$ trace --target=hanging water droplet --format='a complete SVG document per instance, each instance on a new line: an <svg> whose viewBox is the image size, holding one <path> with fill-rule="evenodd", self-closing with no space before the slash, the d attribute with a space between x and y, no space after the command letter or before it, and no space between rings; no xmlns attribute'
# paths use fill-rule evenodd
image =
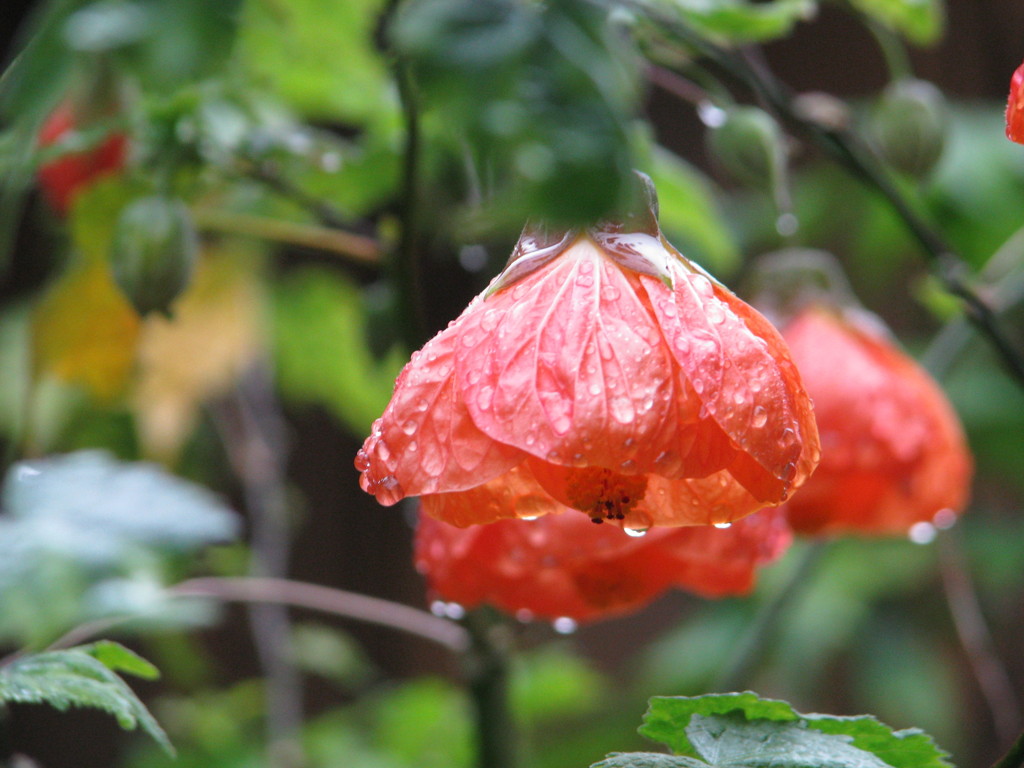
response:
<svg viewBox="0 0 1024 768"><path fill-rule="evenodd" d="M931 543L936 538L937 532L936 528L930 523L926 522L918 522L911 526L908 532L908 538L913 543L923 545Z"/></svg>
<svg viewBox="0 0 1024 768"><path fill-rule="evenodd" d="M477 394L476 401L478 407L483 411L490 409L494 395L494 388L489 385L486 385L481 388Z"/></svg>
<svg viewBox="0 0 1024 768"><path fill-rule="evenodd" d="M534 618L533 612L527 609L520 609L515 612L515 617L519 622L523 623L527 623L531 622Z"/></svg>
<svg viewBox="0 0 1024 768"><path fill-rule="evenodd" d="M756 406L753 411L751 424L754 428L759 429L765 426L767 422L767 410L762 406Z"/></svg>
<svg viewBox="0 0 1024 768"><path fill-rule="evenodd" d="M692 381L692 385L695 392L699 395L703 393L705 386L703 379L698 378Z"/></svg>
<svg viewBox="0 0 1024 768"><path fill-rule="evenodd" d="M446 603L445 610L445 616L450 619L457 620L464 618L466 612L464 607L458 603L454 602Z"/></svg>
<svg viewBox="0 0 1024 768"><path fill-rule="evenodd" d="M623 530L628 536L635 537L642 537L646 535L649 529L643 529L623 528Z"/></svg>
<svg viewBox="0 0 1024 768"><path fill-rule="evenodd" d="M445 617L447 604L441 600L435 600L430 603L430 612L434 615L441 618Z"/></svg>
<svg viewBox="0 0 1024 768"><path fill-rule="evenodd" d="M726 111L707 100L701 100L697 106L697 114L702 123L709 128L717 128L722 126L726 122L727 116Z"/></svg>
<svg viewBox="0 0 1024 768"><path fill-rule="evenodd" d="M799 220L792 212L787 212L782 214L777 218L775 226L778 234L784 237L789 237L795 234L799 228Z"/></svg>
<svg viewBox="0 0 1024 768"><path fill-rule="evenodd" d="M528 521L533 521L537 520L539 516L535 515L531 515L533 516L524 516L520 518L521 520Z"/></svg>
<svg viewBox="0 0 1024 768"><path fill-rule="evenodd" d="M718 529L728 529L732 527L732 522L723 522L721 523L714 523L713 526Z"/></svg>
<svg viewBox="0 0 1024 768"><path fill-rule="evenodd" d="M636 462L631 459L621 462L620 467L623 471L628 473L633 472L636 468Z"/></svg>
<svg viewBox="0 0 1024 768"><path fill-rule="evenodd" d="M576 631L578 626L576 621L568 617L559 617L553 621L552 626L557 633L565 635L571 634Z"/></svg>
<svg viewBox="0 0 1024 768"><path fill-rule="evenodd" d="M954 510L948 508L944 508L936 512L932 521L935 527L941 530L947 530L955 524L958 516Z"/></svg>
<svg viewBox="0 0 1024 768"><path fill-rule="evenodd" d="M418 445L417 441L413 440L408 444L407 449L408 451L414 453L418 450Z"/></svg>

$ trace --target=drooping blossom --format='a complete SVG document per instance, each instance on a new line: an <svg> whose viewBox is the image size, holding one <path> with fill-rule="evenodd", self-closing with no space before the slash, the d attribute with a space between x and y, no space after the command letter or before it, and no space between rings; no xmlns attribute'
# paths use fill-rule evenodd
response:
<svg viewBox="0 0 1024 768"><path fill-rule="evenodd" d="M533 521L505 520L461 529L423 514L416 533L415 558L417 568L427 577L431 596L470 607L486 603L523 618L592 620L636 610L670 588L680 588L708 597L744 594L752 588L758 567L779 557L792 539L782 511L774 507L755 513L722 530L709 526L654 528L642 537L627 536L615 527L591 525L581 514L554 512Z"/></svg>
<svg viewBox="0 0 1024 768"><path fill-rule="evenodd" d="M906 534L915 523L950 520L965 508L973 466L957 416L936 382L911 358L898 349L881 320L858 307L843 305L849 298L840 298L834 293L816 291L814 296L799 302L799 289L792 292L799 304L788 318L777 319L814 403L821 440L821 461L813 476L785 505L792 528L802 534Z"/></svg>
<svg viewBox="0 0 1024 768"><path fill-rule="evenodd" d="M779 504L806 479L817 461L817 435L810 404L781 335L758 313L677 252L660 234L653 206L626 221L544 237L528 230L521 238L505 271L452 323L417 352L396 381L394 396L355 460L363 487L385 505L419 494L426 514L459 526L541 515L570 506L597 521L608 519L631 528L730 522L765 506Z"/></svg>
<svg viewBox="0 0 1024 768"><path fill-rule="evenodd" d="M1011 80L1006 113L1006 134L1009 139L1017 143L1024 144L1024 63L1015 70Z"/></svg>
<svg viewBox="0 0 1024 768"><path fill-rule="evenodd" d="M41 166L38 170L39 184L46 198L55 210L63 214L68 212L76 194L104 175L116 172L124 166L127 153L127 139L123 133L113 132L95 146L79 152L68 152ZM59 104L46 120L38 135L38 143L41 148L51 146L66 138L71 133L82 128L71 99Z"/></svg>

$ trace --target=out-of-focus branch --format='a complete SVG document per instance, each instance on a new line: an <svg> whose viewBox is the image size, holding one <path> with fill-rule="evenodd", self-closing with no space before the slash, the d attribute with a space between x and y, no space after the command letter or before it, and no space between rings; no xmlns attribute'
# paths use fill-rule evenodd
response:
<svg viewBox="0 0 1024 768"><path fill-rule="evenodd" d="M251 574L256 577L284 577L287 573L290 550L289 514L286 489L284 424L269 379L268 369L258 364L239 382L233 397L215 409L214 414L228 457L241 484L252 531L252 557ZM299 735L302 723L302 679L293 662L291 625L286 607L274 604L255 604L250 609L253 640L266 680L268 747L268 764L274 768L296 768L304 762Z"/></svg>
<svg viewBox="0 0 1024 768"><path fill-rule="evenodd" d="M1021 732L1017 739L1005 755L993 764L992 768L1020 768L1024 763L1024 732Z"/></svg>
<svg viewBox="0 0 1024 768"><path fill-rule="evenodd" d="M344 618L367 622L400 630L437 643L456 653L464 652L470 645L469 633L454 622L434 616L427 612L398 603L325 586L284 579L243 577L205 577L187 580L171 588L170 592L177 597L203 597L223 601L259 603L273 603L314 610Z"/></svg>
<svg viewBox="0 0 1024 768"><path fill-rule="evenodd" d="M1021 720L1020 705L1006 670L997 654L986 622L961 548L955 538L955 530L941 534L939 541L939 565L947 600L961 644L992 715L996 731L1002 743L1008 743L1014 736Z"/></svg>

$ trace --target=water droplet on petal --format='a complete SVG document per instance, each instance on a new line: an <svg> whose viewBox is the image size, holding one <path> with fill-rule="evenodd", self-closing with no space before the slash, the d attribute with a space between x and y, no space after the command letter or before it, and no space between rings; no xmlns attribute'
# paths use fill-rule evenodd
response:
<svg viewBox="0 0 1024 768"><path fill-rule="evenodd" d="M767 422L767 410L762 406L756 406L754 409L751 422L753 427L759 429L765 426Z"/></svg>
<svg viewBox="0 0 1024 768"><path fill-rule="evenodd" d="M416 421L410 419L403 423L402 428L403 432L407 435L411 436L417 431L418 425Z"/></svg>
<svg viewBox="0 0 1024 768"><path fill-rule="evenodd" d="M635 537L644 537L647 533L647 529L643 529L623 528L623 530L628 536Z"/></svg>
<svg viewBox="0 0 1024 768"><path fill-rule="evenodd" d="M571 634L576 631L578 626L576 621L568 617L559 617L553 621L552 626L557 633L565 635Z"/></svg>
<svg viewBox="0 0 1024 768"><path fill-rule="evenodd" d="M588 391L590 395L595 396L599 395L601 392L601 387L598 383L593 383L588 386Z"/></svg>
<svg viewBox="0 0 1024 768"><path fill-rule="evenodd" d="M636 462L631 459L621 462L620 467L623 471L628 473L633 472L636 468Z"/></svg>
<svg viewBox="0 0 1024 768"><path fill-rule="evenodd" d="M692 381L692 385L695 391L698 395L702 394L705 388L704 381L699 378Z"/></svg>
<svg viewBox="0 0 1024 768"><path fill-rule="evenodd" d="M428 402L424 399L420 399L416 404L416 410L421 412L426 411L428 407Z"/></svg>
<svg viewBox="0 0 1024 768"><path fill-rule="evenodd" d="M407 451L415 453L418 449L418 445L417 441L413 440L407 445Z"/></svg>
<svg viewBox="0 0 1024 768"><path fill-rule="evenodd" d="M728 529L732 527L732 522L723 522L721 523L714 523L713 526L718 529Z"/></svg>
<svg viewBox="0 0 1024 768"><path fill-rule="evenodd" d="M387 475L377 483L374 493L381 503L388 506L398 502L404 495L400 484L397 479L392 475Z"/></svg>
<svg viewBox="0 0 1024 768"><path fill-rule="evenodd" d="M711 303L706 307L705 312L707 319L714 324L720 324L724 322L726 317L722 306L718 303Z"/></svg>
<svg viewBox="0 0 1024 768"><path fill-rule="evenodd" d="M520 518L521 520L528 521L533 521L537 520L539 516L535 515L531 516L524 516Z"/></svg>
<svg viewBox="0 0 1024 768"><path fill-rule="evenodd" d="M483 386L477 394L476 403L479 408L484 411L490 409L494 395L494 388L488 385Z"/></svg>

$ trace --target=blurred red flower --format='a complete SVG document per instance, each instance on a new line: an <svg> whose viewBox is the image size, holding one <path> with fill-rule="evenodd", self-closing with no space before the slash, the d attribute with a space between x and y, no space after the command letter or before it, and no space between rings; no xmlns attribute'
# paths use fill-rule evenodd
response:
<svg viewBox="0 0 1024 768"><path fill-rule="evenodd" d="M127 140L124 134L113 132L95 146L80 152L69 152L41 166L38 170L39 182L46 198L56 211L67 214L76 194L104 175L118 171L124 166L127 153ZM65 100L51 113L40 130L37 141L41 148L53 145L64 139L71 133L83 127L79 122L71 100Z"/></svg>
<svg viewBox="0 0 1024 768"><path fill-rule="evenodd" d="M965 508L973 466L957 416L937 384L917 363L896 348L879 320L865 312L809 306L782 328L814 403L821 439L821 462L811 479L786 505L793 529L803 533L842 533L905 534L914 523L931 522L939 512L950 518Z"/></svg>
<svg viewBox="0 0 1024 768"><path fill-rule="evenodd" d="M762 316L683 257L659 234L653 208L645 222L629 229L618 223L544 240L524 232L505 271L453 322L415 354L397 380L393 398L356 458L363 488L388 505L408 495L421 495L425 513L459 526L538 515L568 507L633 528L730 522L765 506L781 503L805 480L817 461L817 435L810 404L781 336Z"/></svg>
<svg viewBox="0 0 1024 768"><path fill-rule="evenodd" d="M1014 73L1011 80L1006 115L1006 134L1009 139L1017 143L1024 144L1024 64L1021 64Z"/></svg>
<svg viewBox="0 0 1024 768"><path fill-rule="evenodd" d="M722 530L709 526L653 529L642 537L631 537L614 527L591 525L582 515L554 512L534 521L506 520L462 529L422 515L415 540L415 565L427 577L431 595L470 608L486 603L523 618L592 620L635 610L674 586L709 597L747 593L753 586L757 567L778 558L790 543L791 534L779 509L765 509Z"/></svg>

